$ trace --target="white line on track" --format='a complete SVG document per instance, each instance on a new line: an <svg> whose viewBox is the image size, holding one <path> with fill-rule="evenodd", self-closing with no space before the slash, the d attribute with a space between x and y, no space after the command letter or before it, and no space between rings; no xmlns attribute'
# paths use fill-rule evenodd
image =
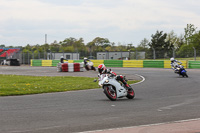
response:
<svg viewBox="0 0 200 133"><path fill-rule="evenodd" d="M145 81L145 78L141 75L136 74L134 75L138 76L142 78L142 81L132 84L133 85L139 84Z"/></svg>

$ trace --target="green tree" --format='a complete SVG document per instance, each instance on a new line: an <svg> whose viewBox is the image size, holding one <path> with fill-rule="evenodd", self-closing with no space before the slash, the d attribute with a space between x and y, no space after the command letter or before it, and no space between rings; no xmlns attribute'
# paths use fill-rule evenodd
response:
<svg viewBox="0 0 200 133"><path fill-rule="evenodd" d="M137 47L143 48L145 51L145 48L148 48L148 45L149 41L145 38L144 38Z"/></svg>
<svg viewBox="0 0 200 133"><path fill-rule="evenodd" d="M185 28L184 29L185 32L184 37L187 44L190 43L190 38L191 40L190 36L191 38L192 34L193 36L196 31L197 27L196 27L192 24L187 24L187 27Z"/></svg>
<svg viewBox="0 0 200 133"><path fill-rule="evenodd" d="M3 43L2 45L1 43L0 48L2 48L6 47Z"/></svg>
<svg viewBox="0 0 200 133"><path fill-rule="evenodd" d="M193 49L191 45L183 44L180 48L178 52L177 53L177 57L182 58L193 57L194 56Z"/></svg>
<svg viewBox="0 0 200 133"><path fill-rule="evenodd" d="M151 42L147 45L149 45L150 49L154 49L156 52L156 58L164 58L165 54L167 51L167 50L171 50L172 49L170 45L169 41L166 41L167 33L163 33L163 31L157 31L156 34L151 36L152 37ZM153 53L152 51L152 55L153 57Z"/></svg>
<svg viewBox="0 0 200 133"><path fill-rule="evenodd" d="M197 32L193 35L190 37L189 36L190 41L189 45L192 47L193 47L198 51L200 51L200 31Z"/></svg>

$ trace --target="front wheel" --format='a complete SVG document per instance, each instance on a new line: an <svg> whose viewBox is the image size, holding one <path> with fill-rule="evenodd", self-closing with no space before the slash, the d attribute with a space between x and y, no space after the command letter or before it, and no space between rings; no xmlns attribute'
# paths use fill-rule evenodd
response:
<svg viewBox="0 0 200 133"><path fill-rule="evenodd" d="M184 78L185 76L188 77L187 73L185 72L183 72L182 75Z"/></svg>
<svg viewBox="0 0 200 133"><path fill-rule="evenodd" d="M132 88L128 90L126 98L127 97L129 99L133 99L135 97L135 93L133 89Z"/></svg>
<svg viewBox="0 0 200 133"><path fill-rule="evenodd" d="M117 95L115 89L114 90L112 86L104 86L104 92L107 97L112 101L116 101L117 97Z"/></svg>

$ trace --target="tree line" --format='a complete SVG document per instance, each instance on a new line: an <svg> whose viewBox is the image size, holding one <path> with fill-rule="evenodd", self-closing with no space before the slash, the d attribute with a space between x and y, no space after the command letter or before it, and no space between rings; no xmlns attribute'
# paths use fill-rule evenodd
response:
<svg viewBox="0 0 200 133"><path fill-rule="evenodd" d="M193 24L187 24L186 28L184 28L184 34L182 34L178 36L173 30L169 33L165 33L162 31L157 30L156 33L151 35L151 39L149 42L149 40L145 38L136 46L135 47L133 43L127 44L119 44L121 43L115 44L114 42L110 42L109 39L105 38L98 37L94 38L90 43L89 41L86 45L84 42L84 39L82 38L77 39L72 37L67 38L62 41L59 42L55 41L49 44L48 43L40 45L38 44L30 46L28 43L25 47L19 46L22 50L24 52L35 53L36 55L39 51L40 53L47 52L53 52L51 53L60 52L78 52L85 56L92 56L90 55L96 56L96 52L100 52L107 51L105 52L120 51L145 51L146 53L146 58L151 58L153 53L152 51L155 51L157 59L158 58L168 58L172 56L173 51L175 51L177 56L184 57L188 57L193 56L193 50L196 49L196 51L200 51L200 30L197 30L197 26L196 28ZM5 47L4 45L0 45L0 47Z"/></svg>

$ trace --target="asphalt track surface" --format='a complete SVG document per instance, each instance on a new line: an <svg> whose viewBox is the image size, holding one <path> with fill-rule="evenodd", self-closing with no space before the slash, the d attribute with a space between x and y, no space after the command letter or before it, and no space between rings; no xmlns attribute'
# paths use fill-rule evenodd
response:
<svg viewBox="0 0 200 133"><path fill-rule="evenodd" d="M102 89L97 89L81 91L77 91L42 94L22 96L18 96L0 97L0 133L68 133L72 132L101 131L105 132L109 129L128 127L135 127L143 125L149 125L159 123L169 123L177 121L200 118L200 74L200 70L194 69L188 69L189 78L184 78L180 77L171 70L169 69L143 68L111 68L117 73L125 75L130 79L136 79L139 77L134 74L142 75L145 79L143 83L132 85L135 91L136 95L135 99L131 100L125 98L119 99L116 101L110 101L103 93ZM18 74L40 76L65 76L69 75L80 76L89 76L91 77L96 76L96 72L60 73L56 72L56 68L50 67L0 67L0 74ZM133 132L138 130L133 128L129 128L129 131ZM118 131L120 132L126 132L125 131Z"/></svg>

